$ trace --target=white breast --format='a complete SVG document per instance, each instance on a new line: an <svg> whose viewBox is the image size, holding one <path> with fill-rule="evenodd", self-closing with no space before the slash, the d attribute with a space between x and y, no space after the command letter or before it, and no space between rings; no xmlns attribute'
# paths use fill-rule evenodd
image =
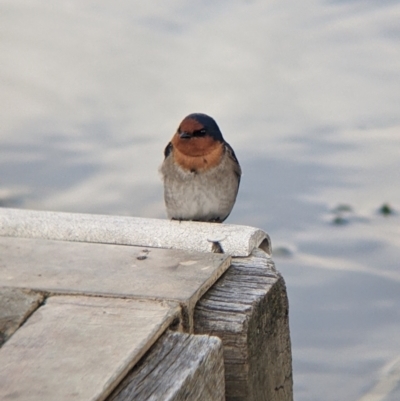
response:
<svg viewBox="0 0 400 401"><path fill-rule="evenodd" d="M217 220L222 221L228 216L234 205L238 188L238 178L234 171L233 165L234 161L228 158L224 158L222 163L218 166L203 172L197 173L184 170L178 166L173 162L172 158L168 158L164 163L161 169L164 179L164 193L168 217L180 220L191 220L210 221Z"/></svg>

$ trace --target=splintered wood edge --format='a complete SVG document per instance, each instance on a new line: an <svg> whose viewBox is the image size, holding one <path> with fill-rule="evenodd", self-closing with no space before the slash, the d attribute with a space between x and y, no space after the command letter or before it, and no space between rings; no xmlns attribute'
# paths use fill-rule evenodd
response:
<svg viewBox="0 0 400 401"><path fill-rule="evenodd" d="M54 240L101 243L108 244L141 246L163 248L178 249L202 252L212 252L216 250L233 256L244 257L249 256L254 248L260 248L271 256L271 242L268 234L261 230L253 227L212 223L193 222L118 216L97 215L42 211L23 210L6 208L0 208L0 236L49 239Z"/></svg>

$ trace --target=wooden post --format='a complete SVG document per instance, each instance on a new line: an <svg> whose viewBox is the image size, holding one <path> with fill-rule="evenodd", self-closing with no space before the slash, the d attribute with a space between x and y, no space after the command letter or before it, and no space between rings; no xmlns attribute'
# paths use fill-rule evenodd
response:
<svg viewBox="0 0 400 401"><path fill-rule="evenodd" d="M288 320L288 302L284 280L276 270L270 257L261 250L255 250L248 258L233 258L231 267L197 303L194 317L195 333L215 335L222 339L224 348L226 395L226 401L293 401L291 350Z"/></svg>

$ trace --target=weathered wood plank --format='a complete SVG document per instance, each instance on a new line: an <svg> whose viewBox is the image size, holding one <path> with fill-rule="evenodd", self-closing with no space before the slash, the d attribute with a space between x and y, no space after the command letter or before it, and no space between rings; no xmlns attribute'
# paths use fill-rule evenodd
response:
<svg viewBox="0 0 400 401"><path fill-rule="evenodd" d="M229 266L231 257L227 255L176 250L114 245L6 237L0 237L0 286L27 288L58 294L78 294L168 300L179 302L183 308L183 328L188 331L192 330L193 309L197 301Z"/></svg>
<svg viewBox="0 0 400 401"><path fill-rule="evenodd" d="M11 399L21 401L70 401L103 401L127 373L140 359L179 314L179 306L165 303L124 299L75 296L57 296L48 298L45 305L36 310L26 322L4 345L0 350L0 399Z"/></svg>
<svg viewBox="0 0 400 401"><path fill-rule="evenodd" d="M215 335L221 338L224 346L226 392L226 401L293 401L291 354L290 338L288 320L288 302L284 280L276 270L272 261L263 251L255 250L249 258L233 258L231 267L214 285L197 304L194 315L195 333Z"/></svg>
<svg viewBox="0 0 400 401"><path fill-rule="evenodd" d="M0 287L0 347L20 326L26 319L40 304L43 300L43 296L39 293L33 292L33 291Z"/></svg>
<svg viewBox="0 0 400 401"><path fill-rule="evenodd" d="M216 337L204 336L197 336L167 331L158 341L147 354L114 391L107 401L145 401L152 400L175 401L220 401L225 400L224 365L221 340Z"/></svg>

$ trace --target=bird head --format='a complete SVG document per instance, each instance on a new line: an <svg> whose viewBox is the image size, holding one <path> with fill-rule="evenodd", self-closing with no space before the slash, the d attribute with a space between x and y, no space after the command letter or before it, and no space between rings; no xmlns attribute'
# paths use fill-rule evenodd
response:
<svg viewBox="0 0 400 401"><path fill-rule="evenodd" d="M189 157L197 157L206 155L212 152L217 148L221 147L224 141L222 134L214 119L207 115L199 113L193 113L184 118L178 128L171 142L178 151Z"/></svg>

